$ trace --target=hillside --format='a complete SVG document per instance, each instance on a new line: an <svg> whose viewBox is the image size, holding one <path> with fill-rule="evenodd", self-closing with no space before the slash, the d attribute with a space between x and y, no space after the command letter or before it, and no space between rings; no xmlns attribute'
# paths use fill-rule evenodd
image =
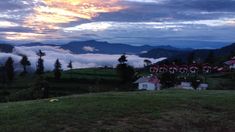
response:
<svg viewBox="0 0 235 132"><path fill-rule="evenodd" d="M131 54L139 54L143 52L146 52L150 50L155 48L172 49L176 49L176 48L169 46L151 46L147 45L141 46L134 46L126 44L119 44L115 43L101 42L93 40L89 40L91 41L74 41L67 44L61 46L61 48L65 49L70 50L75 53L94 53L111 54L124 54L122 53Z"/></svg>
<svg viewBox="0 0 235 132"><path fill-rule="evenodd" d="M0 52L4 52L7 53L13 52L11 51L13 50L14 46L7 44L0 44Z"/></svg>
<svg viewBox="0 0 235 132"><path fill-rule="evenodd" d="M140 54L141 57L156 58L162 57L166 57L173 60L174 59L181 59L182 61L186 61L188 56L193 52L195 53L195 58L199 59L203 61L207 57L210 52L213 52L216 58L217 57L225 57L225 58L231 54L231 52L235 52L235 43L232 44L218 49L204 49L186 50L178 50L170 49L172 50L167 49L163 49L159 48L153 49L149 51L146 53Z"/></svg>
<svg viewBox="0 0 235 132"><path fill-rule="evenodd" d="M142 92L120 93L111 93L89 94L59 98L59 102L50 102L49 99L33 101L0 104L0 130L6 132L28 132L32 131L36 132L47 131L161 131L165 132L170 131L207 131L212 131L217 132L221 131L232 132L235 130L235 103L235 92L231 91L207 91L199 92L193 91L167 90L169 91L153 92Z"/></svg>

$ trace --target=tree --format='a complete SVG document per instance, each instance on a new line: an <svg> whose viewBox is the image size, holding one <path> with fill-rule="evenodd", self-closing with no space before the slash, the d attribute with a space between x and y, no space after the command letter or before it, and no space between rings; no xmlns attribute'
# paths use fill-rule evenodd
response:
<svg viewBox="0 0 235 132"><path fill-rule="evenodd" d="M37 51L37 55L41 58L46 55L45 53L40 50L39 51L38 53Z"/></svg>
<svg viewBox="0 0 235 132"><path fill-rule="evenodd" d="M199 86L201 82L201 80L196 76L192 78L191 79L192 87L196 90Z"/></svg>
<svg viewBox="0 0 235 132"><path fill-rule="evenodd" d="M118 60L120 64L125 64L127 62L127 58L125 54L123 54Z"/></svg>
<svg viewBox="0 0 235 132"><path fill-rule="evenodd" d="M70 61L67 67L71 70L73 69L73 63L74 62Z"/></svg>
<svg viewBox="0 0 235 132"><path fill-rule="evenodd" d="M146 67L151 65L152 63L150 60L146 59L144 61L144 66Z"/></svg>
<svg viewBox="0 0 235 132"><path fill-rule="evenodd" d="M4 66L0 66L0 82L4 85L6 82L5 67Z"/></svg>
<svg viewBox="0 0 235 132"><path fill-rule="evenodd" d="M41 58L46 55L45 54L45 53L40 50L39 51L37 54L39 57L37 64L37 67L36 72L38 75L42 75L44 72L44 60Z"/></svg>
<svg viewBox="0 0 235 132"><path fill-rule="evenodd" d="M188 64L192 64L195 60L195 54L196 53L192 52L188 55Z"/></svg>
<svg viewBox="0 0 235 132"><path fill-rule="evenodd" d="M23 71L22 74L26 74L27 72L27 68L26 70L27 66L30 66L31 65L30 61L29 61L27 56L24 55L21 60L20 63L23 67Z"/></svg>
<svg viewBox="0 0 235 132"><path fill-rule="evenodd" d="M215 62L215 58L214 53L215 52L211 51L210 52L205 60L205 62L213 65Z"/></svg>
<svg viewBox="0 0 235 132"><path fill-rule="evenodd" d="M61 64L59 60L60 59L57 59L54 66L55 67L54 72L54 76L56 80L59 80L61 77L61 70L62 72L61 68Z"/></svg>
<svg viewBox="0 0 235 132"><path fill-rule="evenodd" d="M129 83L133 81L134 81L135 77L135 71L133 67L126 64L121 64L117 65L117 69L116 67L117 73L119 77L122 81L124 83Z"/></svg>
<svg viewBox="0 0 235 132"><path fill-rule="evenodd" d="M117 72L117 73L119 77L122 81L124 83L129 83L133 81L135 77L135 71L133 67L128 65L127 63L126 65L127 60L125 55L122 55L118 60L120 64L118 64L116 68Z"/></svg>
<svg viewBox="0 0 235 132"><path fill-rule="evenodd" d="M37 68L36 72L39 76L40 75L44 74L44 60L41 58L39 58L37 64Z"/></svg>
<svg viewBox="0 0 235 132"><path fill-rule="evenodd" d="M161 83L165 89L166 88L174 87L176 83L176 75L175 74L171 74L168 72L164 73L161 75Z"/></svg>
<svg viewBox="0 0 235 132"><path fill-rule="evenodd" d="M5 69L5 73L8 80L11 81L14 79L14 65L13 67L14 62L12 58L10 56L5 63L5 67L4 65Z"/></svg>

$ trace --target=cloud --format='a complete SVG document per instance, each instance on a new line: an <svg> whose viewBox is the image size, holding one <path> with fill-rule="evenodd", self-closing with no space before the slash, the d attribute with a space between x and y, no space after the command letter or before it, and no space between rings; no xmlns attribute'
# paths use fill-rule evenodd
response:
<svg viewBox="0 0 235 132"><path fill-rule="evenodd" d="M0 53L0 64L3 64L6 60L7 57L11 56L14 60L17 67L17 70L22 70L22 69L18 63L21 59L20 55L27 55L32 65L31 64L31 69L35 70L36 65L38 57L36 54L40 48L47 55L43 58L44 60L44 65L46 70L53 70L56 59L59 59L62 64L62 69L67 69L67 66L71 59L72 63L73 61L74 68L82 68L99 67L108 66L115 67L118 63L117 59L121 56L119 55L98 54L72 54L70 51L61 49L59 47L45 46L41 46L27 47L22 46L18 47L15 47L13 52L12 54ZM133 66L138 67L143 67L144 65L144 60L148 58L141 58L135 55L127 55L128 63ZM158 59L148 59L153 62L157 62L162 60L165 58L162 58Z"/></svg>
<svg viewBox="0 0 235 132"><path fill-rule="evenodd" d="M118 0L107 0L100 2L100 0L41 0L41 1L37 3L39 4L32 9L34 9L34 13L26 18L24 27L25 26L35 28L36 28L37 31L41 32L45 30L46 29L58 29L60 28L60 24L69 23L74 21L78 21L82 19L90 20L91 19L98 16L101 13L111 12L115 12L124 9L124 7L120 5L117 4Z"/></svg>
<svg viewBox="0 0 235 132"><path fill-rule="evenodd" d="M210 41L217 41L223 38L223 41L227 41L227 43L234 41L235 19L235 0L4 0L0 1L0 38L4 41L10 41L15 43L34 41L41 41L61 43L73 40L95 39L118 43L127 43L135 45L142 45L154 42L155 45L169 44L171 43L160 43L163 41L157 38L174 38L179 37L178 39L183 38L187 40L192 39L191 36L197 37L199 41L211 38ZM84 34L95 34L91 36L87 36ZM125 37L129 37L129 39L121 39ZM189 43L189 45L196 45L193 43Z"/></svg>
<svg viewBox="0 0 235 132"><path fill-rule="evenodd" d="M100 51L94 47L88 46L84 46L82 49L85 51L91 52Z"/></svg>

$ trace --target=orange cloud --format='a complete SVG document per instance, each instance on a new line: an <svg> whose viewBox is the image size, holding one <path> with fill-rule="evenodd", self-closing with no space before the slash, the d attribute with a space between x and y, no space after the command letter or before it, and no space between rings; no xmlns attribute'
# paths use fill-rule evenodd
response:
<svg viewBox="0 0 235 132"><path fill-rule="evenodd" d="M122 10L126 8L127 7L121 6L123 5L118 4L119 0L41 0L41 1L39 5L40 6L34 7L34 13L27 17L25 21L25 26L28 27L32 28L39 32L43 32L47 30L59 29L61 24L69 23L73 21L77 21L80 19L91 19L98 16L101 13L114 12Z"/></svg>
<svg viewBox="0 0 235 132"><path fill-rule="evenodd" d="M14 32L6 32L4 33L5 39L17 41L20 40L39 40L50 39L63 38L63 36L61 36L61 35L57 33L49 34L34 33L30 33Z"/></svg>

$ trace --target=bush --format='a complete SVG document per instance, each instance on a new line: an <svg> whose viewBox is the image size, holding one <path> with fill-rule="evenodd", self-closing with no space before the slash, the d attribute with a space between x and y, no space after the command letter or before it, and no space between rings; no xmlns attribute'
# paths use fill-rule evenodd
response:
<svg viewBox="0 0 235 132"><path fill-rule="evenodd" d="M0 102L6 102L7 100L7 98L10 94L11 93L5 90L1 90L3 91L0 91Z"/></svg>
<svg viewBox="0 0 235 132"><path fill-rule="evenodd" d="M14 101L29 100L37 99L48 98L49 96L49 85L47 81L46 81L41 77L39 77L32 85L30 88L22 90L19 91L10 95L9 98L10 101Z"/></svg>
<svg viewBox="0 0 235 132"><path fill-rule="evenodd" d="M170 74L168 71L167 73L163 73L161 76L160 81L161 79L161 83L163 88L167 88L174 87L177 82L176 75L174 74Z"/></svg>

